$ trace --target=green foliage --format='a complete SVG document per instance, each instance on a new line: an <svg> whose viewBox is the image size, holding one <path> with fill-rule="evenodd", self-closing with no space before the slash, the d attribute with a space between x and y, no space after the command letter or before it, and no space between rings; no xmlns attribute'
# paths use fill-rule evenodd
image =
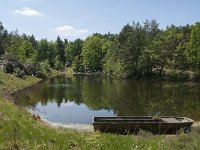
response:
<svg viewBox="0 0 200 150"><path fill-rule="evenodd" d="M84 72L84 66L81 64L83 64L82 61L82 57L79 56L75 57L72 65L72 67L74 72Z"/></svg>
<svg viewBox="0 0 200 150"><path fill-rule="evenodd" d="M38 54L36 50L34 50L30 58L27 58L26 63L31 64L37 64L38 62Z"/></svg>
<svg viewBox="0 0 200 150"><path fill-rule="evenodd" d="M103 47L103 39L95 35L92 36L87 38L84 43L81 56L82 56L83 60L84 70L86 72L92 72L101 71L102 69L102 62L105 55L105 51L107 50L103 49L106 46Z"/></svg>
<svg viewBox="0 0 200 150"><path fill-rule="evenodd" d="M4 47L5 38L3 38L3 37L6 32L4 29L4 28L2 24L2 22L0 22L0 55L4 54L5 50Z"/></svg>
<svg viewBox="0 0 200 150"><path fill-rule="evenodd" d="M37 51L38 55L38 59L39 61L43 61L47 59L48 59L48 52L47 54L48 50L48 43L47 39L42 39L39 43Z"/></svg>
<svg viewBox="0 0 200 150"><path fill-rule="evenodd" d="M187 54L189 62L191 63L193 68L198 70L200 73L200 22L197 22L196 24L192 26L192 30L190 36L188 44L188 47Z"/></svg>
<svg viewBox="0 0 200 150"><path fill-rule="evenodd" d="M64 66L62 62L61 63L61 59L59 55L57 55L55 59L54 66L55 69L59 70L64 68Z"/></svg>
<svg viewBox="0 0 200 150"><path fill-rule="evenodd" d="M81 39L77 39L73 42L69 42L66 47L65 50L66 64L67 66L71 66L73 62L75 59L75 57L80 55L82 50L83 42Z"/></svg>
<svg viewBox="0 0 200 150"><path fill-rule="evenodd" d="M59 55L59 58L63 65L65 64L65 50L63 49L65 49L63 41L61 40L59 36L58 35L56 42L57 55Z"/></svg>
<svg viewBox="0 0 200 150"><path fill-rule="evenodd" d="M200 73L200 47L199 43L200 35L200 22L193 25L177 26L172 25L163 30L159 29L159 24L154 20L149 21L147 20L142 24L133 22L133 25L128 24L123 27L120 33L115 35L110 33L104 34L96 33L90 36L85 40L78 39L68 42L67 38L63 40L58 36L56 41L47 41L47 39L42 39L38 41L35 39L34 35L29 36L25 34L20 35L17 30L9 33L0 22L0 55L5 53L6 55L16 59L22 63L38 64L47 60L50 68L61 69L72 66L74 71L79 72L90 72L88 73L97 72L103 72L106 76L122 78L132 78L136 79L141 78L162 77L164 78L166 74L164 70L169 69L173 70L192 71L196 73Z"/></svg>
<svg viewBox="0 0 200 150"><path fill-rule="evenodd" d="M125 77L122 75L122 70L124 70L123 65L123 64L120 60L117 55L118 55L115 50L117 49L117 48L116 44L112 44L114 45L111 45L110 49L109 49L105 58L105 62L103 67L105 68L103 68L104 74L105 74L110 77L123 77L121 78Z"/></svg>
<svg viewBox="0 0 200 150"><path fill-rule="evenodd" d="M8 41L6 45L5 52L6 54L14 57L20 56L18 54L18 50L21 44L22 40L19 34L18 35L18 31L14 31L16 32L11 32L8 37Z"/></svg>
<svg viewBox="0 0 200 150"><path fill-rule="evenodd" d="M18 59L22 62L26 62L26 60L31 59L35 50L34 49L31 43L25 40L24 39L21 43L21 44L18 49L19 50L18 53Z"/></svg>
<svg viewBox="0 0 200 150"><path fill-rule="evenodd" d="M150 59L149 61L151 51L148 47L148 42L153 39L148 38L150 39L146 38L151 35L153 35L156 33L152 33L156 29L154 29L151 24L147 22L145 25L146 26L142 26L138 23L135 24L134 22L132 26L131 27L128 23L126 26L125 25L110 50L107 57L109 57L105 60L107 61L105 66L104 67L107 73L111 73L112 72L114 76L117 75L118 77L127 78L139 75L139 76L144 72L143 69L150 64ZM107 69L106 67L110 68L111 69ZM152 31L151 32L151 28L153 28ZM114 66L112 65L115 64Z"/></svg>
<svg viewBox="0 0 200 150"><path fill-rule="evenodd" d="M191 29L189 25L177 27L172 25L163 31L158 28L158 24L155 20L149 21L148 20L142 25L134 22L132 26L128 24L124 26L122 30L116 38L114 43L109 50L106 56L104 66L104 73L109 76L115 77L128 78L138 78L156 76L164 76L163 69L166 68L185 70L188 70L191 66L187 60L187 50L189 38L190 33ZM192 57L191 60L195 60ZM199 58L196 59L199 60Z"/></svg>
<svg viewBox="0 0 200 150"><path fill-rule="evenodd" d="M46 75L48 75L51 70L50 69L49 61L47 60L40 62L39 65L39 70Z"/></svg>

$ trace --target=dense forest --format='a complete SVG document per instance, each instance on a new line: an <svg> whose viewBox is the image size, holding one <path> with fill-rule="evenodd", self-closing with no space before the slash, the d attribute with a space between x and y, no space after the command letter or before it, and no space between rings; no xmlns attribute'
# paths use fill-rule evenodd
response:
<svg viewBox="0 0 200 150"><path fill-rule="evenodd" d="M200 23L198 22L192 25L177 26L173 25L168 26L164 29L159 28L159 24L154 20L148 21L147 19L144 23L138 23L126 24L122 29L119 34L113 34L109 33L105 34L95 33L86 38L85 40L77 39L73 41L69 41L66 39L62 39L58 36L56 41L49 41L46 39L37 40L33 35L20 34L16 31L9 32L0 21L0 56L14 59L23 64L34 64L44 73L46 73L52 69L61 70L67 67L71 67L75 72L90 73L100 73L108 77L138 79L142 78L163 77L168 75L178 79L180 78L184 80L200 76Z"/></svg>

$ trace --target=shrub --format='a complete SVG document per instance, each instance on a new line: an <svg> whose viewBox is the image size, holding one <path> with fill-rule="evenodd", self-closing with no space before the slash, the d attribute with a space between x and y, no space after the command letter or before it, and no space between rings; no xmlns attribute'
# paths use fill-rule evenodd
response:
<svg viewBox="0 0 200 150"><path fill-rule="evenodd" d="M26 74L25 75L25 71L20 69L21 68L16 67L18 68L14 68L14 73L17 77L24 78Z"/></svg>
<svg viewBox="0 0 200 150"><path fill-rule="evenodd" d="M64 69L64 65L63 64L60 60L60 57L58 56L56 56L54 64L54 68L57 70Z"/></svg>
<svg viewBox="0 0 200 150"><path fill-rule="evenodd" d="M50 67L48 60L46 60L39 63L39 71L42 73L46 75L51 72Z"/></svg>

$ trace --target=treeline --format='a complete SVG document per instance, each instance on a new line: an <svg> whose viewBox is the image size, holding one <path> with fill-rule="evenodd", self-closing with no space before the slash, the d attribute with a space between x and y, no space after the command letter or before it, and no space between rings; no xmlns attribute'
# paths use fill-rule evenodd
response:
<svg viewBox="0 0 200 150"><path fill-rule="evenodd" d="M4 54L8 56L14 57L21 62L25 63L36 64L43 70L48 70L50 67L58 70L67 67L72 67L75 72L91 73L98 72L110 77L127 78L138 78L158 76L162 77L167 74L171 74L179 77L179 75L186 75L188 79L190 75L196 74L200 75L200 23L198 22L193 25L177 26L172 25L165 28L167 29L160 29L158 23L154 20L149 21L147 20L143 23L134 23L125 25L119 34L102 34L96 33L86 38L85 40L77 39L73 41L64 40L58 37L56 41L47 41L47 39L36 40L34 35L29 36L25 34L20 35L18 32L8 32L0 22L0 55Z"/></svg>

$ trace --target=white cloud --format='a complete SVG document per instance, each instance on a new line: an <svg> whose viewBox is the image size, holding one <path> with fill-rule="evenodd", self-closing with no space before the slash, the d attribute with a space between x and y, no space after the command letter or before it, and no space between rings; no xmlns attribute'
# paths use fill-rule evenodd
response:
<svg viewBox="0 0 200 150"><path fill-rule="evenodd" d="M55 28L56 32L61 36L76 36L87 33L89 31L86 29L75 29L74 27L66 25L67 26L63 26Z"/></svg>
<svg viewBox="0 0 200 150"><path fill-rule="evenodd" d="M18 14L26 16L43 16L43 14L39 12L38 11L28 7L24 7L24 8L17 10L14 11L15 14Z"/></svg>

